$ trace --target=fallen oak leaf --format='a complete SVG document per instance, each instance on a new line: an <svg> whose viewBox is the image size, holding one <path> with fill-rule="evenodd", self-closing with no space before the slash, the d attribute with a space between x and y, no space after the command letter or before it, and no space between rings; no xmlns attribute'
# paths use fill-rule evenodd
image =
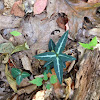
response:
<svg viewBox="0 0 100 100"><path fill-rule="evenodd" d="M66 28L66 24L68 21L68 20L67 16L62 16L58 17L56 21L59 27L65 30Z"/></svg>
<svg viewBox="0 0 100 100"><path fill-rule="evenodd" d="M34 14L39 14L43 12L46 7L47 4L47 0L36 0L36 1L34 5Z"/></svg>
<svg viewBox="0 0 100 100"><path fill-rule="evenodd" d="M20 17L24 17L25 13L21 8L20 6L22 6L22 1L20 0L14 3L10 13L13 15Z"/></svg>

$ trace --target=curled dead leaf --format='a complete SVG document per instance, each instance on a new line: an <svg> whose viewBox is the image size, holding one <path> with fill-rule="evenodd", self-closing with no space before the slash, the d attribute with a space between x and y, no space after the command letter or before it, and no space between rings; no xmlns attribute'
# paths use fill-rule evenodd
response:
<svg viewBox="0 0 100 100"><path fill-rule="evenodd" d="M13 79L13 78L9 71L8 72L8 68L7 63L5 69L5 74L8 82L10 86L14 91L15 92L17 92L17 87L16 86L17 84L15 79Z"/></svg>
<svg viewBox="0 0 100 100"><path fill-rule="evenodd" d="M35 96L34 96L32 100L44 100L45 94L45 90L40 90L42 91L38 91Z"/></svg>
<svg viewBox="0 0 100 100"><path fill-rule="evenodd" d="M59 27L65 30L66 28L66 26L65 26L68 21L68 20L67 16L61 16L59 17L58 17L56 21Z"/></svg>
<svg viewBox="0 0 100 100"><path fill-rule="evenodd" d="M47 0L36 0L36 1L34 5L34 14L39 14L43 12L46 7L47 4Z"/></svg>
<svg viewBox="0 0 100 100"><path fill-rule="evenodd" d="M23 10L22 3L22 1L18 0L20 1L15 2L11 10L11 14L16 15L14 16L24 17L25 13Z"/></svg>
<svg viewBox="0 0 100 100"><path fill-rule="evenodd" d="M20 56L23 66L23 67L25 70L29 70L32 74L32 68L31 63L29 59L26 55L21 55L21 58Z"/></svg>
<svg viewBox="0 0 100 100"><path fill-rule="evenodd" d="M69 76L69 78L65 79L66 85L67 83L66 90L66 96L65 100L67 100L69 98L72 93L71 84L72 84L72 80Z"/></svg>

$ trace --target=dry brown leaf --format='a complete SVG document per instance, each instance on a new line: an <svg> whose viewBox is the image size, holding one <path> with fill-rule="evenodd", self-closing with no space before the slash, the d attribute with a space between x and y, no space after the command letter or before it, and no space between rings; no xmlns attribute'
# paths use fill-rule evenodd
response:
<svg viewBox="0 0 100 100"><path fill-rule="evenodd" d="M88 3L96 3L100 2L100 0L88 0Z"/></svg>
<svg viewBox="0 0 100 100"><path fill-rule="evenodd" d="M45 90L40 90L42 91L38 91L35 96L34 96L32 100L44 100L45 94Z"/></svg>
<svg viewBox="0 0 100 100"><path fill-rule="evenodd" d="M29 86L22 88L17 91L17 94L20 95L24 93L30 94L31 93L37 89L37 86L35 85L29 85Z"/></svg>
<svg viewBox="0 0 100 100"><path fill-rule="evenodd" d="M68 99L70 95L72 90L71 89L72 80L69 76L69 78L65 79L66 85L67 83L66 90L66 96L65 100L67 100Z"/></svg>
<svg viewBox="0 0 100 100"><path fill-rule="evenodd" d="M20 56L22 63L23 67L25 70L29 70L32 74L32 68L31 63L29 59L26 55L22 55ZM21 53L20 52L20 54L21 54Z"/></svg>
<svg viewBox="0 0 100 100"><path fill-rule="evenodd" d="M56 5L56 0L48 0L47 13L47 17L50 18L52 14L53 15L55 12L56 14L56 8L55 3Z"/></svg>
<svg viewBox="0 0 100 100"><path fill-rule="evenodd" d="M15 1L16 0L4 0L5 9L6 7L7 9L12 7Z"/></svg>
<svg viewBox="0 0 100 100"><path fill-rule="evenodd" d="M16 2L15 2L11 10L11 14L14 14L15 16L24 17L25 13L23 10L23 8L22 10L20 6L22 6L22 1L20 0Z"/></svg>
<svg viewBox="0 0 100 100"><path fill-rule="evenodd" d="M0 30L5 29L11 28L15 28L20 26L20 21L21 23L22 18L15 17L17 18L10 16L6 16L0 15ZM5 19L6 19L6 20L5 21ZM3 23L3 24L2 25L2 23Z"/></svg>
<svg viewBox="0 0 100 100"><path fill-rule="evenodd" d="M47 4L47 0L36 0L36 1L34 5L34 14L39 14L43 12L46 7Z"/></svg>
<svg viewBox="0 0 100 100"><path fill-rule="evenodd" d="M9 100L20 100L19 96L20 95L16 94L11 97L12 98L6 99Z"/></svg>
<svg viewBox="0 0 100 100"><path fill-rule="evenodd" d="M59 16L61 17L58 17L56 21L59 27L65 30L66 28L66 26L65 26L68 21L67 15L66 17Z"/></svg>
<svg viewBox="0 0 100 100"><path fill-rule="evenodd" d="M6 64L7 63L9 59L9 55L7 54L2 62L2 63Z"/></svg>
<svg viewBox="0 0 100 100"><path fill-rule="evenodd" d="M14 91L15 92L17 92L17 86L16 88L17 84L15 79L13 79L13 78L9 71L8 72L8 67L6 63L5 71L6 77L8 82L10 86Z"/></svg>

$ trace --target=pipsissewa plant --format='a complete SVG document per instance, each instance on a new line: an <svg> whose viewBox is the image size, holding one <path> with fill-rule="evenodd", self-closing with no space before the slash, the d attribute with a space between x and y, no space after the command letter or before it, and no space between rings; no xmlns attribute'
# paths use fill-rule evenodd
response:
<svg viewBox="0 0 100 100"><path fill-rule="evenodd" d="M61 85L62 81L63 75L63 68L67 67L66 66L65 63L66 61L70 61L77 60L75 58L69 55L67 55L61 52L64 50L66 43L68 35L68 31L67 30L59 40L56 46L52 39L50 40L49 45L49 51L50 51L52 52L47 52L39 54L34 56L36 59L44 60L47 61L45 65L43 66L46 67L50 67L50 65L52 65L53 63L55 71L58 79Z"/></svg>
<svg viewBox="0 0 100 100"><path fill-rule="evenodd" d="M24 78L25 78L29 76L30 76L30 74L26 72L22 72L17 68L12 68L11 71L11 73L14 79L15 77L16 80L16 82L19 86L21 82Z"/></svg>

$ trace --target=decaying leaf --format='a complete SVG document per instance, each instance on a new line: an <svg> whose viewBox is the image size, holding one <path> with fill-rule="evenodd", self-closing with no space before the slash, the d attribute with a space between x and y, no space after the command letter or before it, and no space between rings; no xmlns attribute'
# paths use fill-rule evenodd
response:
<svg viewBox="0 0 100 100"><path fill-rule="evenodd" d="M50 18L55 12L56 14L56 8L55 3L56 5L56 0L48 0L47 13L47 17Z"/></svg>
<svg viewBox="0 0 100 100"><path fill-rule="evenodd" d="M4 4L7 9L12 7L15 1L16 0L4 0Z"/></svg>
<svg viewBox="0 0 100 100"><path fill-rule="evenodd" d="M68 99L70 95L72 90L71 89L72 80L69 76L69 78L65 79L66 85L67 83L66 90L66 96L65 100L67 100Z"/></svg>
<svg viewBox="0 0 100 100"><path fill-rule="evenodd" d="M32 74L32 68L31 63L29 59L26 55L23 55L19 58L21 58L22 64L24 69L27 70L29 70Z"/></svg>
<svg viewBox="0 0 100 100"><path fill-rule="evenodd" d="M12 28L12 29L20 26L20 21L21 23L22 18L15 17L7 15L6 16L0 15L0 30L4 29L8 29ZM5 19L6 19L6 20L5 21ZM1 40L0 39L0 41L1 41Z"/></svg>
<svg viewBox="0 0 100 100"><path fill-rule="evenodd" d="M39 14L43 12L46 7L47 4L47 0L36 0L36 1L34 5L34 14Z"/></svg>
<svg viewBox="0 0 100 100"><path fill-rule="evenodd" d="M8 68L7 63L5 69L5 74L8 82L10 86L14 91L15 92L17 92L17 86L16 88L17 83L16 85L16 80L14 79L13 78L8 70Z"/></svg>
<svg viewBox="0 0 100 100"><path fill-rule="evenodd" d="M61 16L59 17L58 17L56 21L59 27L65 30L66 28L66 26L65 26L68 21L68 20L67 16Z"/></svg>
<svg viewBox="0 0 100 100"><path fill-rule="evenodd" d="M12 43L3 43L1 44L0 45L0 53L11 53L13 51L14 47Z"/></svg>
<svg viewBox="0 0 100 100"><path fill-rule="evenodd" d="M40 90L42 91L38 91L35 96L34 96L32 100L44 100L45 92L45 90Z"/></svg>
<svg viewBox="0 0 100 100"><path fill-rule="evenodd" d="M28 47L27 43L24 43L24 44L16 46L12 52L11 54L16 53L14 52L19 52L20 51L29 49L29 45Z"/></svg>
<svg viewBox="0 0 100 100"><path fill-rule="evenodd" d="M22 88L17 91L18 95L20 95L24 93L30 94L31 93L37 89L37 86L35 85L29 85L29 86Z"/></svg>
<svg viewBox="0 0 100 100"><path fill-rule="evenodd" d="M100 2L100 0L88 0L88 3L96 3Z"/></svg>
<svg viewBox="0 0 100 100"><path fill-rule="evenodd" d="M9 55L7 54L2 62L2 63L6 64L7 63L9 59Z"/></svg>
<svg viewBox="0 0 100 100"><path fill-rule="evenodd" d="M22 1L20 0L16 2L15 2L11 10L11 14L14 14L16 16L23 17L25 14L23 10L23 8Z"/></svg>

